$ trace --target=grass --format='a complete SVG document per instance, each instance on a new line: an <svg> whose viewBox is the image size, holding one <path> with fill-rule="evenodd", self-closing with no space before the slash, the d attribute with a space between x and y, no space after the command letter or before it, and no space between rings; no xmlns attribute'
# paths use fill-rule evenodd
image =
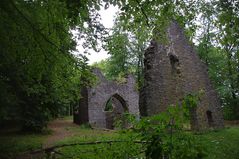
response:
<svg viewBox="0 0 239 159"><path fill-rule="evenodd" d="M80 145L61 148L60 147L59 151L62 155L58 157L61 158L67 158L98 159L110 159L115 158L114 155L121 156L122 154L121 158L125 158L125 154L135 154L131 152L138 150L139 148L135 146L141 146L139 145L134 145L130 142L125 142L127 143L107 143L88 145ZM126 140L127 137L126 134L122 134L116 131L94 130L87 128L81 127L77 128L73 127L75 128L69 128L69 130L74 132L76 134L72 137L68 137L63 140L58 142L57 145L68 144L84 142L107 141L114 140Z"/></svg>
<svg viewBox="0 0 239 159"><path fill-rule="evenodd" d="M47 134L25 134L18 132L13 132L5 134L0 134L0 158L14 158L18 155L24 152L41 148L42 146L43 141L47 136Z"/></svg>
<svg viewBox="0 0 239 159"><path fill-rule="evenodd" d="M61 118L64 120L73 120L73 116L65 116Z"/></svg>
<svg viewBox="0 0 239 159"><path fill-rule="evenodd" d="M124 143L103 144L89 145L71 146L58 149L58 151L63 154L58 156L60 158L72 158L95 159L111 159L121 155L123 155L119 158L123 158L128 155L128 158L133 158L133 156L140 156L136 153L143 149L141 145L132 143L131 141ZM239 159L239 126L232 126L234 127L227 128L217 131L210 131L200 134L196 135L198 139L202 142L205 147L208 154L207 159ZM0 158L16 158L17 154L27 151L41 148L43 141L49 136L46 134L22 134L15 132L8 133L0 133ZM69 144L73 143L115 140L120 140L129 139L127 135L120 133L117 131L93 130L86 125L82 126L76 127L65 127L68 131L72 132L73 136L71 136L57 142L56 145Z"/></svg>
<svg viewBox="0 0 239 159"><path fill-rule="evenodd" d="M207 159L239 159L239 126L235 127L226 128L222 130L218 131L214 131L203 134L198 136L207 150L208 154L208 155Z"/></svg>
<svg viewBox="0 0 239 159"><path fill-rule="evenodd" d="M215 131L210 131L195 135L198 136L197 137L202 143L205 147L208 157L207 155L206 159L239 159L239 129L238 125L233 127L227 128L221 130ZM63 158L67 157L76 158L94 159L107 158L105 155L107 154L110 159L110 157L114 158L111 153L107 153L110 151L116 151L120 149L121 153L124 152L125 155L128 151L123 149L128 146L128 150L133 151L139 148L139 147L125 144L118 144L114 144L110 145L104 144L101 145L77 146L68 147L60 149L60 152L65 155L61 156ZM70 130L76 132L75 136L67 138L57 143L59 144L63 144L76 143L86 141L95 141L114 140L123 139L124 135L120 134L117 132L107 132L100 130L95 130L80 128L73 128Z"/></svg>

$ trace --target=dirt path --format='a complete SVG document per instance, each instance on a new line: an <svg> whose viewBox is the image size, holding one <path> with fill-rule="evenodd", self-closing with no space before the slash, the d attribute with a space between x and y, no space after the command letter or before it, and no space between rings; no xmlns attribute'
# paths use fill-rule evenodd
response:
<svg viewBox="0 0 239 159"><path fill-rule="evenodd" d="M56 142L61 140L67 137L73 136L74 134L73 132L69 130L69 128L76 127L78 126L71 121L73 120L58 119L49 123L48 128L53 131L52 134L47 137L43 143L42 149L43 148L48 148L54 145ZM45 158L44 154L41 152L37 153L35 153L33 154L27 153L20 155L15 158L19 159L40 159Z"/></svg>
<svg viewBox="0 0 239 159"><path fill-rule="evenodd" d="M71 121L73 120L68 120L58 119L49 123L48 128L54 132L45 140L43 144L43 148L45 148L53 146L56 142L61 140L67 137L73 136L74 134L73 132L69 130L69 128L76 127L78 126Z"/></svg>

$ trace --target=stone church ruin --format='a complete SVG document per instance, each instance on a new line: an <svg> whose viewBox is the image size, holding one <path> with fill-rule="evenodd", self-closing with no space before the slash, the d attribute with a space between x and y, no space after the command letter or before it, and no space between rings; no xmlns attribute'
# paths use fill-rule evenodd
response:
<svg viewBox="0 0 239 159"><path fill-rule="evenodd" d="M145 64L144 73L144 78L145 82L140 97L140 112L142 116L148 116L156 114L166 110L168 105L177 103L181 101L183 97L190 93L196 93L203 89L205 93L198 104L197 110L192 111L191 129L198 130L206 129L210 127L219 128L223 127L223 117L220 108L220 103L215 90L213 88L208 76L207 67L200 59L188 41L181 28L176 22L172 22L169 26L166 33L167 43L165 44L160 43L153 40L145 53L144 66Z"/></svg>
<svg viewBox="0 0 239 159"><path fill-rule="evenodd" d="M114 81L110 81L105 78L99 69L94 69L93 72L98 78L98 83L94 86L81 89L81 95L82 97L80 101L78 110L74 116L74 122L78 124L83 124L88 123L94 127L112 129L114 128L114 121L121 118L124 112L127 112L139 116L139 96L137 90L135 89L136 83L134 78L132 75L128 75L126 79L126 83L120 84Z"/></svg>
<svg viewBox="0 0 239 159"><path fill-rule="evenodd" d="M124 112L128 112L134 114L144 116L149 116L157 114L166 110L168 105L174 104L178 104L182 101L184 97L190 93L197 93L201 90L205 91L196 109L191 111L191 128L194 130L201 130L211 128L223 128L223 118L219 100L216 92L213 88L208 75L207 67L200 59L193 48L189 43L183 31L176 22L172 22L169 26L166 32L167 43L161 43L153 40L145 52L144 67L144 85L140 93L140 101L139 99L139 95L135 88L136 82L132 75L127 76L127 82L123 84L119 84L113 81L107 80L100 71L99 69L94 69L93 73L98 77L99 81L97 85L92 87L84 88L80 91L82 97L80 101L78 111L74 116L74 122L78 124L88 123L95 127L114 129L114 120L121 117Z"/></svg>

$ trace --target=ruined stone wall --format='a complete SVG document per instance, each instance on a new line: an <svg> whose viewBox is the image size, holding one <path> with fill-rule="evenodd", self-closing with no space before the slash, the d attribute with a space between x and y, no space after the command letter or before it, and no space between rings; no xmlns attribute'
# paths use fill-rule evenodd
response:
<svg viewBox="0 0 239 159"><path fill-rule="evenodd" d="M81 97L82 97L80 101L79 100L79 104L80 110L78 107L75 111L74 109L73 122L79 124L84 124L88 122L89 121L88 108L88 89L85 87L84 86L81 90Z"/></svg>
<svg viewBox="0 0 239 159"><path fill-rule="evenodd" d="M145 83L141 92L140 107L140 111L142 116L152 115L166 110L167 106L171 104L175 104L181 101L186 94L193 93L198 93L202 88L205 92L200 102L191 122L192 129L205 129L209 127L223 127L223 120L222 113L220 109L220 103L216 93L211 84L208 75L206 65L201 61L193 48L189 43L184 34L183 31L176 22L172 22L167 30L168 44L160 44L153 40L145 53L145 62L144 60L145 68L144 73ZM211 115L211 119L207 118Z"/></svg>
<svg viewBox="0 0 239 159"><path fill-rule="evenodd" d="M98 78L98 82L97 85L90 87L92 88L87 88L87 93L82 94L82 98L79 107L79 115L88 116L86 117L82 117L79 119L87 119L88 117L88 120L80 121L79 123L85 122L89 122L92 126L96 127L105 128L107 127L106 118L107 116L111 116L113 114L112 113L104 111L107 101L113 96L115 97L121 102L127 106L128 112L134 114L139 115L139 106L138 102L139 100L139 96L137 91L135 88L136 84L135 80L131 74L127 78L127 82L123 84L119 84L113 81L108 81L103 75L99 69L94 69L93 72ZM118 111L121 108L117 108ZM87 114L84 113L87 111ZM87 100L87 102L84 101ZM117 105L117 103L114 104Z"/></svg>

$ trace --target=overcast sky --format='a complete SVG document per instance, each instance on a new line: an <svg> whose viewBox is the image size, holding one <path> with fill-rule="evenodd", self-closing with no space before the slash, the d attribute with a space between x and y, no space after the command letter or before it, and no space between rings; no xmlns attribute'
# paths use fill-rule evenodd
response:
<svg viewBox="0 0 239 159"><path fill-rule="evenodd" d="M106 10L104 10L104 7L101 7L100 13L102 20L102 24L107 28L111 28L113 25L114 16L116 15L117 9L116 7L112 6L111 6ZM91 64L95 62L98 62L109 57L109 56L105 50L101 49L100 53L99 51L98 53L93 50L89 50L87 51L91 54L89 55L85 55L87 56L89 60L89 64ZM79 53L83 53L84 51L83 46L82 48L82 43L79 39L77 42L77 51L78 49ZM71 31L74 32L72 33L76 35L78 33L75 31Z"/></svg>

